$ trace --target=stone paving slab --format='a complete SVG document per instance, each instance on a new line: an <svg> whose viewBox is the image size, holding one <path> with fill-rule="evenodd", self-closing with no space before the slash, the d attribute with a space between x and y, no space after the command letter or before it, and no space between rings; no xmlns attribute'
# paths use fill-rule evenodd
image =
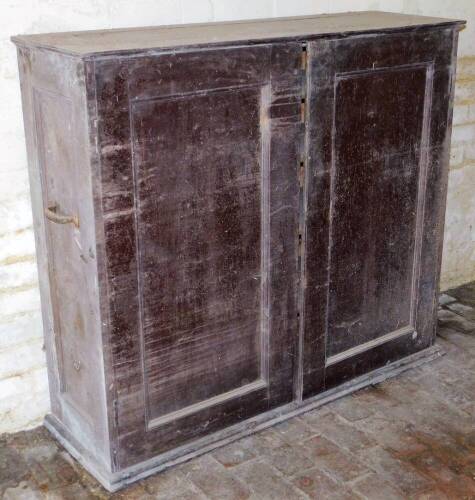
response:
<svg viewBox="0 0 475 500"><path fill-rule="evenodd" d="M8 500L82 499L251 500L335 499L414 500L475 499L475 282L441 294L438 343L448 353L440 359L331 403L149 478L115 494L109 494L41 427L30 431L0 436L0 498Z"/></svg>

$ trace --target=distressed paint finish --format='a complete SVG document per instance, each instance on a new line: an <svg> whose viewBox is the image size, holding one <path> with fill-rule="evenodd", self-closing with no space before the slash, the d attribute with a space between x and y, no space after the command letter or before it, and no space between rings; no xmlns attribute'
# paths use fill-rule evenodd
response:
<svg viewBox="0 0 475 500"><path fill-rule="evenodd" d="M112 30L93 30L84 32L52 33L13 37L14 41L25 45L63 52L76 56L116 56L160 50L199 46L203 48L213 45L233 45L260 44L272 41L307 41L315 38L347 36L352 34L392 32L412 30L423 30L433 25L442 26L461 22L443 18L375 11L350 12L315 16L285 17L270 19L259 19L237 22L220 22L186 25L165 26Z"/></svg>
<svg viewBox="0 0 475 500"><path fill-rule="evenodd" d="M18 37L26 121L43 288L53 409L46 423L109 489L228 440L315 404L314 398L330 398L339 392L323 392L347 381L369 384L372 370L389 363L419 362L419 356L433 356L434 320L446 184L455 52L459 22L410 17L405 28L401 15L337 15L331 23L309 18L277 22L256 33L259 23L150 32L125 31L124 36L78 34L70 37ZM66 214L79 214L80 226L57 226L43 217L43 209L53 202ZM196 47L197 40L214 33L213 43ZM135 44L149 33L150 39L141 49Z"/></svg>
<svg viewBox="0 0 475 500"><path fill-rule="evenodd" d="M409 354L430 345L434 338L437 282L440 265L440 235L442 230L446 188L452 91L454 71L453 61L457 32L448 29L424 33L392 34L362 37L355 40L326 40L311 42L309 48L309 134L314 140L310 141L306 193L306 210L307 214L305 263L303 394L307 397L395 358L393 352Z"/></svg>
<svg viewBox="0 0 475 500"><path fill-rule="evenodd" d="M98 298L96 227L92 193L92 176L89 152L89 130L85 76L83 62L56 53L19 48L19 67L21 78L25 127L41 296L52 414L69 429L75 429L97 468L110 468L109 431L106 421L107 412L105 374L101 333L100 306ZM58 211L76 215L81 223L78 229L71 225L58 225L45 218L44 209L52 205L58 205Z"/></svg>
<svg viewBox="0 0 475 500"><path fill-rule="evenodd" d="M301 44L290 44L187 53L96 64L102 179L106 258L111 308L110 336L113 355L119 441L118 458L122 467L263 411L292 400L297 321L297 285L298 165L303 133L300 110L301 73ZM121 175L115 172L119 154Z"/></svg>

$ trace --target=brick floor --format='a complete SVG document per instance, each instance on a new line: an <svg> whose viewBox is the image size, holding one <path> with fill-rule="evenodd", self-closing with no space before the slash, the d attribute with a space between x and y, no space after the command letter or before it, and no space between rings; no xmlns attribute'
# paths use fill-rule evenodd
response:
<svg viewBox="0 0 475 500"><path fill-rule="evenodd" d="M406 372L395 378L363 390L316 410L234 443L138 483L114 495L109 494L62 449L43 428L11 435L0 436L0 497L7 499L88 499L101 498L134 499L217 499L369 499L387 500L398 499L475 499L475 282L443 294L440 299L439 332L438 342L448 354L433 362Z"/></svg>

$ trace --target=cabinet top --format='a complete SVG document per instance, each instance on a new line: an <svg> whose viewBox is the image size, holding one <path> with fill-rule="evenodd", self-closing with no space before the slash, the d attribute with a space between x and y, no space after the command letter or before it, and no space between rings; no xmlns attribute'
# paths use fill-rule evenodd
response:
<svg viewBox="0 0 475 500"><path fill-rule="evenodd" d="M281 40L306 40L330 35L343 36L355 33L371 33L407 30L433 26L454 25L464 25L465 21L431 17L400 14L376 11L366 11L312 16L264 19L258 20L149 27L25 35L13 36L12 40L16 45L47 49L81 57L143 52L192 46L231 45Z"/></svg>

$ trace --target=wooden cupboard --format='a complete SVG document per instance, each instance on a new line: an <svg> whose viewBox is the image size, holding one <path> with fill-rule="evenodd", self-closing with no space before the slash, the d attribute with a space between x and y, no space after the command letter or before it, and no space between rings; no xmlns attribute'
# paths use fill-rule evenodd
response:
<svg viewBox="0 0 475 500"><path fill-rule="evenodd" d="M457 39L462 21L373 12L216 24L21 36L13 37L18 49L52 407L45 425L110 490L391 375L438 355L433 346L446 191Z"/></svg>

